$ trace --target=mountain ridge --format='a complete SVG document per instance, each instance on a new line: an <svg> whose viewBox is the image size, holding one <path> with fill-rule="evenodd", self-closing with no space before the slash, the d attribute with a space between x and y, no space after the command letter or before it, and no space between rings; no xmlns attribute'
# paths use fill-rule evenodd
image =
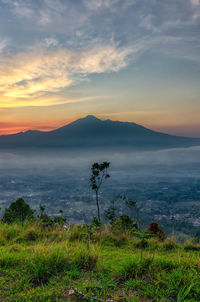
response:
<svg viewBox="0 0 200 302"><path fill-rule="evenodd" d="M154 131L141 125L134 123L108 120L102 120L92 115L85 116L59 128L49 131L30 130L13 134L0 136L0 149L11 148L65 148L63 149L70 148L115 148L119 149L124 148L140 148L144 149L149 148L168 148L179 147L200 146L200 138L189 138L180 136L176 136L165 133Z"/></svg>

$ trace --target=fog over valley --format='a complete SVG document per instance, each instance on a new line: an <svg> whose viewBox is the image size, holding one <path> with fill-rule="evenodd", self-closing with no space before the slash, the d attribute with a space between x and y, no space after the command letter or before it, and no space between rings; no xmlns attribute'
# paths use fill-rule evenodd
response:
<svg viewBox="0 0 200 302"><path fill-rule="evenodd" d="M96 152L88 150L84 152L63 152L59 151L45 152L0 152L0 185L1 193L0 204L2 210L19 197L23 197L34 209L38 210L40 204L45 204L46 212L52 215L58 214L61 208L69 222L88 222L96 213L95 198L90 186L90 169L93 162L111 161L109 170L111 177L103 184L100 196L100 200L102 211L109 207L111 201L119 194L123 194L136 201L143 217L141 222L144 226L153 220L159 220L170 233L171 218L175 218L177 230L183 231L182 221L185 220L184 227L191 226L190 231L195 233L200 225L200 147L192 147L188 148L172 149L154 151L126 152ZM119 202L118 208L120 213L123 209L123 205Z"/></svg>

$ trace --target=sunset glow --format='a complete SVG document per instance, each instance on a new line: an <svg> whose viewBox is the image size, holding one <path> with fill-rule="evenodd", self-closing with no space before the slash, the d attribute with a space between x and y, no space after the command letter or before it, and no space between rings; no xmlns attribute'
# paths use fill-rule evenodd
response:
<svg viewBox="0 0 200 302"><path fill-rule="evenodd" d="M77 118L90 114L98 116L99 118L135 122L156 130L183 135L200 137L200 87L199 83L200 75L199 35L200 29L200 2L196 0L183 0L169 1L162 3L133 0L85 0L73 1L69 0L45 1L0 0L0 134L6 134L35 129L47 131L62 126Z"/></svg>

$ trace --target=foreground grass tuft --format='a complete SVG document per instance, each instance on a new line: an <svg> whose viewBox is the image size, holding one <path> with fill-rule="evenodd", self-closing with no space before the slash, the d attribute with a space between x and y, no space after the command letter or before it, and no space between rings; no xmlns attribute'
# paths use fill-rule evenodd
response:
<svg viewBox="0 0 200 302"><path fill-rule="evenodd" d="M0 295L1 301L73 301L95 301L94 296L105 301L109 299L116 301L164 301L190 302L200 301L200 248L199 244L188 243L184 245L179 245L172 239L161 242L155 238L151 238L145 246L141 244L141 240L133 237L130 233L116 234L105 228L88 235L86 226L72 226L70 232L59 227L43 228L37 224L27 223L23 226L15 224L9 225L0 223Z"/></svg>

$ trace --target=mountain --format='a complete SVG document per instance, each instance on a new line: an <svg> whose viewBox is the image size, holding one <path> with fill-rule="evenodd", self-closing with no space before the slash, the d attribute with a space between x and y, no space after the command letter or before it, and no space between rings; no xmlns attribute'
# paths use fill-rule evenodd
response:
<svg viewBox="0 0 200 302"><path fill-rule="evenodd" d="M28 130L30 131L9 135L4 135L0 136L0 149L38 148L59 149L90 148L117 149L149 149L172 148L179 147L200 146L200 139L196 138L190 138L170 135L154 131L134 123L106 120L101 120L91 115L89 115L55 130L47 132Z"/></svg>

